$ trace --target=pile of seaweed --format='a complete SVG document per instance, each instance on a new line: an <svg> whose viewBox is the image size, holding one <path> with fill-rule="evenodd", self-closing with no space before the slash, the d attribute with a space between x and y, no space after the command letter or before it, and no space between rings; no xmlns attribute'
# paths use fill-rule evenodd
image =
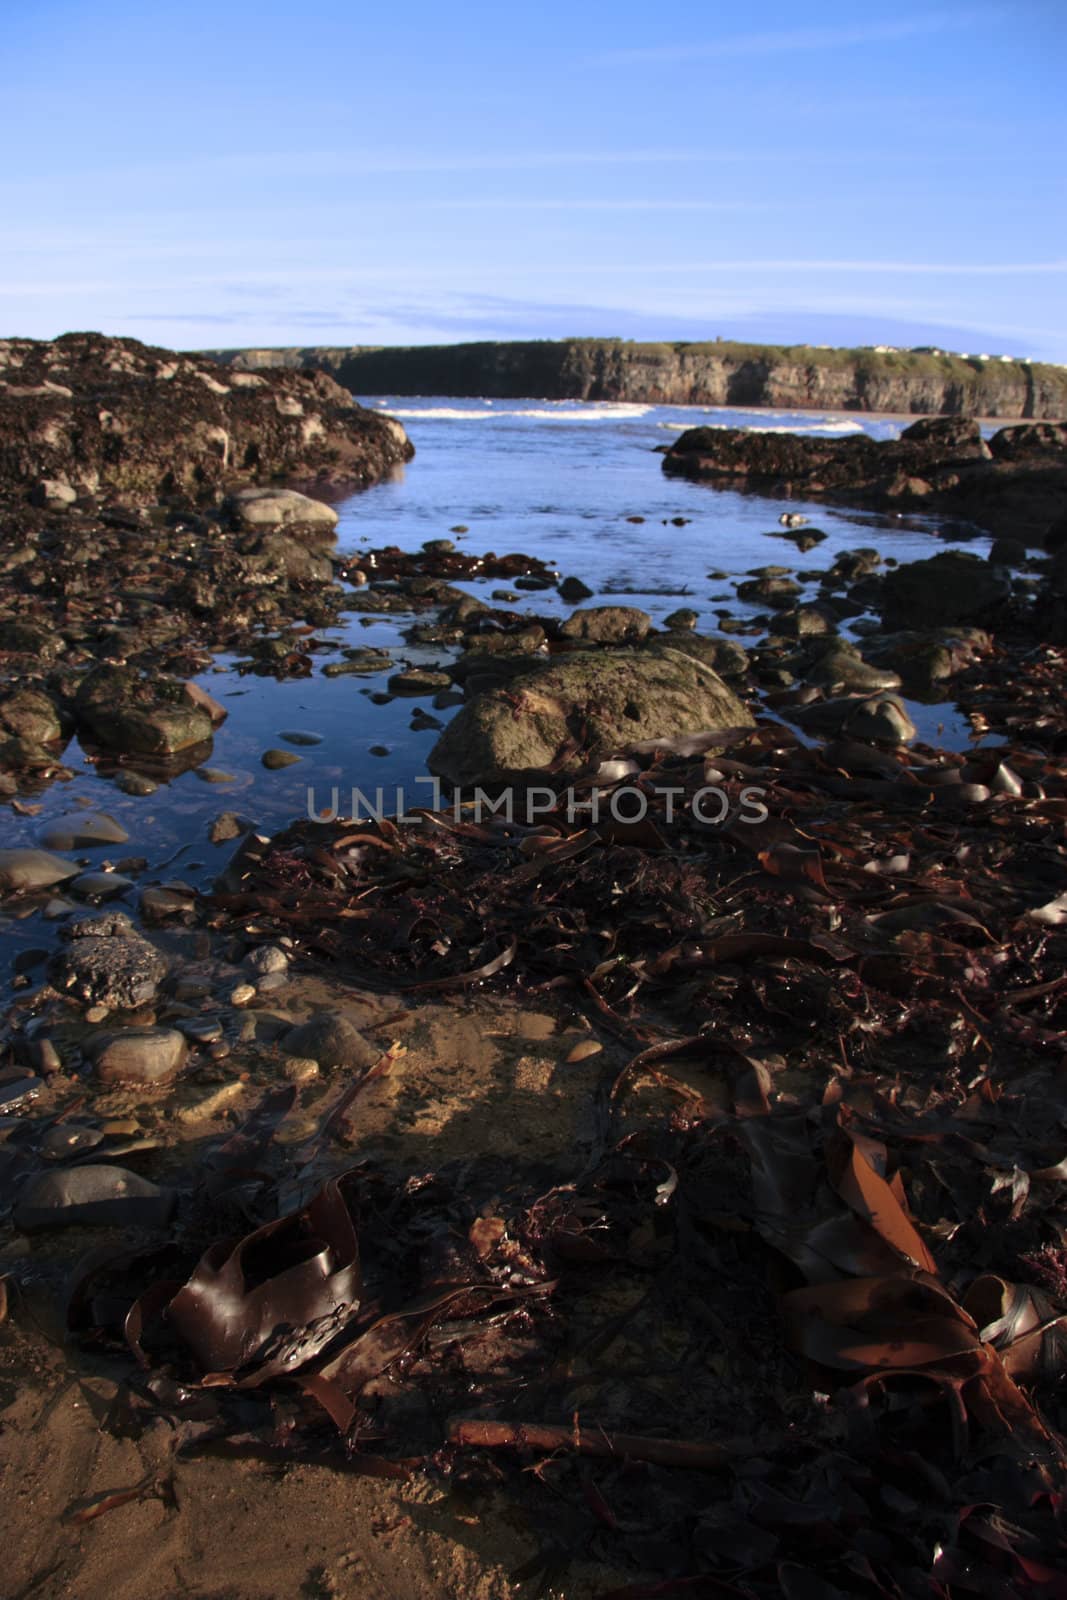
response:
<svg viewBox="0 0 1067 1600"><path fill-rule="evenodd" d="M815 749L770 721L722 746L714 736L645 747L598 770L534 822L437 810L408 821L305 823L241 849L210 906L210 921L252 943L288 934L306 953L411 1000L483 986L579 1004L616 1050L605 1053L588 1146L551 1168L491 1154L431 1171L345 1157L360 1090L393 1066L391 1054L335 1091L313 1134L299 1145L275 1138L299 1094L281 1086L186 1179L176 1222L158 1241L92 1253L76 1274L66 1315L73 1336L124 1359L126 1376L104 1425L125 1435L166 1422L177 1461L205 1450L313 1460L388 1478L426 1472L460 1493L505 1486L541 1533L539 1557L515 1576L543 1594L579 1559L634 1571L620 1596L1058 1596L1067 1594L1063 1377L1067 1360L1067 1133L1063 1084L1067 981L1067 716L1048 688L1065 663L1047 649L1016 669L1012 703L1026 711L1009 742L968 757L837 742ZM726 797L722 821L709 819L707 791ZM170 1492L156 1480L129 1493Z"/></svg>

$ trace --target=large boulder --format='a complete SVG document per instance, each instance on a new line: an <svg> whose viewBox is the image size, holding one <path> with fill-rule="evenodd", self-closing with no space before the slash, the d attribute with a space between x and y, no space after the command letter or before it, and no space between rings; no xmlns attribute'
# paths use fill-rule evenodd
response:
<svg viewBox="0 0 1067 1600"><path fill-rule="evenodd" d="M611 754L641 742L701 731L751 726L754 720L743 703L712 669L687 653L661 645L655 650L604 652L580 651L554 659L548 665L512 679L506 688L492 689L464 707L441 735L428 760L432 771L457 787L479 784L522 773L576 770L592 758Z"/></svg>
<svg viewBox="0 0 1067 1600"><path fill-rule="evenodd" d="M940 553L929 559L906 563L888 572L882 580L879 603L883 619L888 627L927 628L963 622L980 622L993 618L1011 592L1011 581L1004 571L968 552L951 550Z"/></svg>
<svg viewBox="0 0 1067 1600"><path fill-rule="evenodd" d="M115 493L127 504L154 502L173 493L214 500L224 488L282 478L362 483L373 481L414 453L400 423L355 404L350 393L323 372L271 371L249 380L227 372L208 358L177 354L129 339L77 332L50 342L16 339L5 341L0 369L0 492L15 492L41 500L41 482L61 482L75 493Z"/></svg>

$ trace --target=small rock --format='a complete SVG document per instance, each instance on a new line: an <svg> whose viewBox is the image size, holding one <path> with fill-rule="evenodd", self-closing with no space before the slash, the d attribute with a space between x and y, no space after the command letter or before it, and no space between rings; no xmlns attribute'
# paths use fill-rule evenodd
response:
<svg viewBox="0 0 1067 1600"><path fill-rule="evenodd" d="M664 626L669 629L695 629L696 625L699 620L699 614L694 610L687 608L679 608L668 615L664 620Z"/></svg>
<svg viewBox="0 0 1067 1600"><path fill-rule="evenodd" d="M222 1037L222 1025L215 1017L190 1017L181 1019L177 1024L179 1031L187 1038L197 1043L210 1043Z"/></svg>
<svg viewBox="0 0 1067 1600"><path fill-rule="evenodd" d="M195 898L192 894L186 895L161 887L152 886L142 890L140 897L140 907L142 914L147 920L155 922L178 916L189 916L195 911Z"/></svg>
<svg viewBox="0 0 1067 1600"><path fill-rule="evenodd" d="M323 1068L367 1068L378 1060L380 1054L344 1016L337 1013L322 1012L289 1030L282 1039L282 1047L287 1055L313 1059Z"/></svg>
<svg viewBox="0 0 1067 1600"><path fill-rule="evenodd" d="M651 616L637 608L617 606L604 606L576 611L562 624L561 633L564 638L605 643L630 643L643 641L651 627Z"/></svg>
<svg viewBox="0 0 1067 1600"><path fill-rule="evenodd" d="M557 588L561 597L567 604L576 605L582 601L593 596L594 591L580 579L572 575L563 579Z"/></svg>
<svg viewBox="0 0 1067 1600"><path fill-rule="evenodd" d="M116 787L129 795L142 797L150 795L156 792L159 786L157 782L145 775L132 771L127 771L119 774L115 780Z"/></svg>
<svg viewBox="0 0 1067 1600"><path fill-rule="evenodd" d="M289 751L274 748L266 750L261 758L262 765L268 770L280 770L300 762L303 758L297 755L293 751Z"/></svg>
<svg viewBox="0 0 1067 1600"><path fill-rule="evenodd" d="M185 1036L176 1029L161 1027L139 1027L108 1034L90 1041L85 1050L94 1064L95 1075L101 1082L109 1084L135 1084L152 1087L168 1084L177 1076L185 1062L189 1047Z"/></svg>
<svg viewBox="0 0 1067 1600"><path fill-rule="evenodd" d="M602 1052L603 1046L598 1040L589 1039L578 1042L571 1050L566 1057L567 1064L572 1064L580 1062Z"/></svg>
<svg viewBox="0 0 1067 1600"><path fill-rule="evenodd" d="M249 829L252 825L231 812L224 812L214 819L209 829L209 839L212 844L216 845L227 842L238 837Z"/></svg>
<svg viewBox="0 0 1067 1600"><path fill-rule="evenodd" d="M256 992L254 986L244 983L236 986L229 995L229 1001L232 1005L239 1006L246 1005L255 998Z"/></svg>
<svg viewBox="0 0 1067 1600"><path fill-rule="evenodd" d="M299 526L333 531L339 519L338 514L330 507L322 502L291 490L262 487L243 490L234 496L230 504L231 511L238 524L251 530Z"/></svg>
<svg viewBox="0 0 1067 1600"><path fill-rule="evenodd" d="M184 683L184 698L196 708L206 712L213 726L220 726L228 717L228 710L207 691L193 681Z"/></svg>
<svg viewBox="0 0 1067 1600"><path fill-rule="evenodd" d="M45 920L54 921L68 916L78 909L75 904L60 897L53 897L44 906L41 913Z"/></svg>
<svg viewBox="0 0 1067 1600"><path fill-rule="evenodd" d="M18 892L44 888L75 877L78 872L77 866L59 856L42 849L26 848L0 849L0 889L6 892Z"/></svg>
<svg viewBox="0 0 1067 1600"><path fill-rule="evenodd" d="M38 1097L44 1085L43 1079L35 1076L15 1079L0 1084L0 1116L7 1115L22 1109Z"/></svg>
<svg viewBox="0 0 1067 1600"><path fill-rule="evenodd" d="M209 1090L197 1099L181 1108L178 1114L178 1120L184 1124L194 1124L208 1120L217 1115L236 1099L240 1097L246 1085L239 1079L235 1079Z"/></svg>
<svg viewBox="0 0 1067 1600"><path fill-rule="evenodd" d="M889 694L872 697L861 701L859 706L848 718L843 729L850 737L894 744L902 744L916 737L917 731L901 699Z"/></svg>
<svg viewBox="0 0 1067 1600"><path fill-rule="evenodd" d="M71 1225L130 1227L162 1227L169 1221L176 1203L176 1192L158 1186L125 1169L103 1164L91 1164L33 1175L22 1188L14 1213L15 1226L26 1232Z"/></svg>
<svg viewBox="0 0 1067 1600"><path fill-rule="evenodd" d="M779 576L765 576L741 582L737 587L738 598L748 602L768 605L775 609L785 609L791 607L794 601L802 593L800 585L791 579Z"/></svg>
<svg viewBox="0 0 1067 1600"><path fill-rule="evenodd" d="M280 732L279 737L288 743L300 747L309 747L319 745L324 741L321 734L296 730Z"/></svg>
<svg viewBox="0 0 1067 1600"><path fill-rule="evenodd" d="M993 564L1016 568L1023 566L1028 558L1027 546L1021 541L1009 538L998 538L993 540L989 550L987 559ZM1051 548L1048 544L1046 539L1046 548Z"/></svg>
<svg viewBox="0 0 1067 1600"><path fill-rule="evenodd" d="M214 785L220 785L235 781L235 775L219 768L205 766L194 769L196 777L202 781Z"/></svg>
<svg viewBox="0 0 1067 1600"><path fill-rule="evenodd" d="M295 1056L290 1056L283 1064L282 1070L285 1077L290 1081L298 1084L312 1081L320 1076L320 1069L317 1061L310 1058Z"/></svg>
<svg viewBox="0 0 1067 1600"><path fill-rule="evenodd" d="M76 503L78 497L77 492L70 483L62 479L41 479L31 489L31 504L53 511L65 510Z"/></svg>
<svg viewBox="0 0 1067 1600"><path fill-rule="evenodd" d="M46 848L59 851L83 849L108 844L120 844L128 841L129 835L119 822L107 813L89 813L57 819L42 831L41 842Z"/></svg>
<svg viewBox="0 0 1067 1600"><path fill-rule="evenodd" d="M389 678L387 687L392 694L429 694L449 688L452 681L448 673L420 668L414 668L394 674Z"/></svg>
<svg viewBox="0 0 1067 1600"><path fill-rule="evenodd" d="M815 685L831 688L837 687L849 691L865 692L883 689L895 689L901 687L900 675L891 669L875 666L865 661L853 649L839 648L826 651L804 675L805 681Z"/></svg>
<svg viewBox="0 0 1067 1600"><path fill-rule="evenodd" d="M289 959L285 952L278 945L263 945L252 950L244 957L244 964L255 972L261 974L284 973L288 970Z"/></svg>
<svg viewBox="0 0 1067 1600"><path fill-rule="evenodd" d="M30 745L39 745L61 740L64 732L64 718L51 698L31 688L20 688L7 695L0 703L0 732L11 736L12 741L21 741ZM0 649L11 649L14 645L29 642L25 637L11 640L12 627L10 623L0 634ZM31 652L39 657L48 653L41 648Z"/></svg>
<svg viewBox="0 0 1067 1600"><path fill-rule="evenodd" d="M116 872L96 871L83 872L69 883L69 890L83 899L109 900L120 897L134 887L132 880Z"/></svg>

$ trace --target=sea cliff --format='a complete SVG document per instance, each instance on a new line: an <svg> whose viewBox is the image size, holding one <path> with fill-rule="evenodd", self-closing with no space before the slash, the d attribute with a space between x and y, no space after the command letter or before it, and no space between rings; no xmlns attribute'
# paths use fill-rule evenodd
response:
<svg viewBox="0 0 1067 1600"><path fill-rule="evenodd" d="M1034 362L927 352L736 344L725 341L702 343L643 343L600 338L555 341L491 342L409 347L320 347L207 351L208 355L239 370L256 371L277 367L324 370L355 393L547 398L687 405L792 408L1054 420L1067 416L1067 368Z"/></svg>

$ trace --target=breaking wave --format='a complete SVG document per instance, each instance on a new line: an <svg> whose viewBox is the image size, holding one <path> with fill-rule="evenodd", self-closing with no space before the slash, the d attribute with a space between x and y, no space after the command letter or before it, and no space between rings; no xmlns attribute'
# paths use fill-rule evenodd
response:
<svg viewBox="0 0 1067 1600"><path fill-rule="evenodd" d="M812 422L799 420L789 424L765 424L749 422L727 423L701 423L700 426L723 429L735 428L748 432L772 434L833 434L848 435L866 432L860 423L849 421L826 421ZM697 425L692 422L663 421L657 424L658 428L679 432L688 430Z"/></svg>
<svg viewBox="0 0 1067 1600"><path fill-rule="evenodd" d="M618 403L588 405L580 408L548 405L540 407L488 410L454 407L389 407L390 413L398 418L411 420L490 421L518 418L562 423L617 422L641 418L654 409L651 405Z"/></svg>

